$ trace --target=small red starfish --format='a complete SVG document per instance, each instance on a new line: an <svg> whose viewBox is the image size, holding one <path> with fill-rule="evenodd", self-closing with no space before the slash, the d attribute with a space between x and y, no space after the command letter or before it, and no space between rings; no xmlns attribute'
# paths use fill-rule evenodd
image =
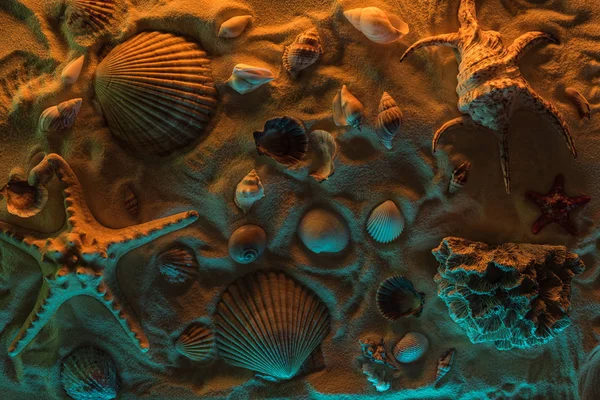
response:
<svg viewBox="0 0 600 400"><path fill-rule="evenodd" d="M588 196L567 197L564 191L564 175L558 174L555 178L554 182L549 192L544 195L530 191L526 192L526 196L540 207L542 214L533 225L532 230L532 234L537 234L545 227L554 221L572 235L577 235L577 231L575 226L569 218L569 213L575 209L587 203L592 199Z"/></svg>

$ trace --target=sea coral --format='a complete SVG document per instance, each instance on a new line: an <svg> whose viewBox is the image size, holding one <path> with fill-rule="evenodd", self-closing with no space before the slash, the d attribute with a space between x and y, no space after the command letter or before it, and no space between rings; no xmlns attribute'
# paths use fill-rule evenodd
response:
<svg viewBox="0 0 600 400"><path fill-rule="evenodd" d="M367 376L367 380L372 383L375 388L378 392L383 392L389 390L390 386L391 386L389 382L385 379L385 371L377 371L376 366L368 363L364 363L362 367L362 372Z"/></svg>
<svg viewBox="0 0 600 400"><path fill-rule="evenodd" d="M361 348L361 352L364 357L370 361L376 364L384 365L392 369L396 370L398 368L389 361L385 347L385 342L383 338L378 341L371 338L367 338L363 339L360 339L359 342Z"/></svg>

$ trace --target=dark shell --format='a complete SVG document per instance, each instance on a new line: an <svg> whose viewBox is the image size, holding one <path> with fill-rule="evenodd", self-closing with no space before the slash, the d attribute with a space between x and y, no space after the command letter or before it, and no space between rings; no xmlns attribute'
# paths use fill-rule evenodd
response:
<svg viewBox="0 0 600 400"><path fill-rule="evenodd" d="M178 247L166 251L158 256L157 262L158 264L159 270L165 280L171 283L178 284L186 282L197 277L198 275L198 264L195 255L188 249Z"/></svg>
<svg viewBox="0 0 600 400"><path fill-rule="evenodd" d="M380 285L377 292L376 299L377 306L382 315L390 321L394 321L402 317L413 315L419 317L425 303L425 294L414 289L414 287L411 281L401 276L394 276L383 281Z"/></svg>
<svg viewBox="0 0 600 400"><path fill-rule="evenodd" d="M65 17L67 25L71 31L77 34L89 34L94 35L98 34L102 31L112 22L116 7L114 0L68 0Z"/></svg>
<svg viewBox="0 0 600 400"><path fill-rule="evenodd" d="M70 397L76 400L105 400L117 398L118 382L116 367L113 360L106 352L94 347L82 347L74 351L63 361L60 379L64 390Z"/></svg>
<svg viewBox="0 0 600 400"><path fill-rule="evenodd" d="M27 181L20 178L12 178L4 188L0 189L0 199L3 195L6 199L7 211L11 214L24 218L28 218L37 215L46 205L48 198L48 191L43 185L30 186Z"/></svg>
<svg viewBox="0 0 600 400"><path fill-rule="evenodd" d="M186 329L177 340L175 346L178 352L192 360L201 362L209 360L213 358L215 350L215 342L213 332L207 327L203 325L195 323L186 328Z"/></svg>
<svg viewBox="0 0 600 400"><path fill-rule="evenodd" d="M137 196L131 187L127 186L125 190L124 197L124 205L126 209L132 217L137 217L139 213L139 202Z"/></svg>
<svg viewBox="0 0 600 400"><path fill-rule="evenodd" d="M273 118L265 123L264 131L258 131L253 133L255 142L259 155L266 155L287 166L294 166L305 158L308 148L309 139L303 123L295 118L289 117Z"/></svg>

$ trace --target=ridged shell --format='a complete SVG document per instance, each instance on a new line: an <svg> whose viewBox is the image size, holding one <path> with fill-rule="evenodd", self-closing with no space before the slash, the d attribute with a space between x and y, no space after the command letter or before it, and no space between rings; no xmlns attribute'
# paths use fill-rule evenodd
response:
<svg viewBox="0 0 600 400"><path fill-rule="evenodd" d="M267 241L267 235L263 228L251 224L249 225L245 225L235 230L229 239L228 248L229 253L232 259L238 263L243 264L251 263L261 257L265 249Z"/></svg>
<svg viewBox="0 0 600 400"><path fill-rule="evenodd" d="M235 38L241 35L246 28L248 24L252 21L253 17L249 15L245 15L241 16L236 16L229 19L221 24L218 34L218 37L227 38Z"/></svg>
<svg viewBox="0 0 600 400"><path fill-rule="evenodd" d="M82 347L74 351L63 361L60 379L64 390L70 397L76 400L102 400L115 399L117 395L118 385L118 379L115 364L112 358L106 352L94 347Z"/></svg>
<svg viewBox="0 0 600 400"><path fill-rule="evenodd" d="M311 28L297 36L292 44L288 46L284 49L282 60L285 68L290 74L292 77L296 77L299 72L307 68L317 62L323 52L318 32L316 28Z"/></svg>
<svg viewBox="0 0 600 400"><path fill-rule="evenodd" d="M401 363L411 363L421 359L428 349L429 345L429 341L425 335L417 332L409 332L403 337L397 343L394 347L393 354L397 361Z"/></svg>
<svg viewBox="0 0 600 400"><path fill-rule="evenodd" d="M591 107L588 101L580 92L573 88L571 87L565 89L565 93L567 96L577 108L579 115L581 119L586 118L591 119Z"/></svg>
<svg viewBox="0 0 600 400"><path fill-rule="evenodd" d="M70 128L74 124L81 107L82 101L81 97L60 103L56 106L50 107L43 111L40 116L38 124L41 132L48 133L65 130Z"/></svg>
<svg viewBox="0 0 600 400"><path fill-rule="evenodd" d="M364 106L362 104L357 98L352 95L345 85L343 85L342 89L339 90L334 98L332 105L333 109L333 117L334 121L337 126L352 126L360 130L365 118Z"/></svg>
<svg viewBox="0 0 600 400"><path fill-rule="evenodd" d="M388 150L391 150L393 146L393 139L400 131L403 121L403 116L402 112L393 98L386 92L384 92L380 101L376 126L376 133L383 144Z"/></svg>
<svg viewBox="0 0 600 400"><path fill-rule="evenodd" d="M124 194L124 206L131 216L137 217L139 213L139 202L137 196L131 187L132 186L126 186Z"/></svg>
<svg viewBox="0 0 600 400"><path fill-rule="evenodd" d="M259 155L266 155L272 158L278 162L287 166L294 166L305 158L308 148L309 140L303 123L295 118L289 117L273 118L266 122L263 131L257 131L253 133L255 142Z"/></svg>
<svg viewBox="0 0 600 400"><path fill-rule="evenodd" d="M335 172L334 162L337 151L337 146L334 138L329 132L322 130L314 130L310 135L311 148L315 150L316 158L313 163L313 169L315 171L309 174L319 182L326 180Z"/></svg>
<svg viewBox="0 0 600 400"><path fill-rule="evenodd" d="M244 64L237 64L233 69L231 77L226 82L231 88L240 94L245 94L250 92L271 81L275 78L271 71L267 69L252 66Z"/></svg>
<svg viewBox="0 0 600 400"><path fill-rule="evenodd" d="M244 177L237 185L234 198L235 203L246 215L255 202L261 199L265 196L264 192L264 188L256 171L254 169Z"/></svg>
<svg viewBox="0 0 600 400"><path fill-rule="evenodd" d="M62 82L66 84L73 84L77 81L82 69L85 60L85 56L83 55L72 61L62 70L61 77Z"/></svg>
<svg viewBox="0 0 600 400"><path fill-rule="evenodd" d="M465 160L459 167L454 170L450 181L448 190L450 194L454 194L462 189L467 182L469 174L471 167L471 163Z"/></svg>
<svg viewBox="0 0 600 400"><path fill-rule="evenodd" d="M112 134L132 150L143 154L166 155L177 149L187 146L203 133L216 106L216 93L211 75L210 59L199 44L169 33L153 32L143 32L114 48L98 66L96 72L95 91Z"/></svg>
<svg viewBox="0 0 600 400"><path fill-rule="evenodd" d="M301 222L298 229L298 234L301 240L308 249L315 253L335 253L340 252L346 248L350 239L349 231L346 222L338 215L323 209L314 209L306 213Z"/></svg>
<svg viewBox="0 0 600 400"><path fill-rule="evenodd" d="M421 292L416 291L411 281L401 276L394 276L383 281L379 286L376 297L376 301L378 309L383 316L390 321L394 321L402 317L413 315L417 317L421 314L425 301L425 294Z"/></svg>
<svg viewBox="0 0 600 400"><path fill-rule="evenodd" d="M12 170L9 177L9 181L0 191L0 195L6 198L7 211L11 214L24 218L28 218L36 215L46 206L48 199L48 190L42 185L30 186L27 181L24 171L20 169Z"/></svg>
<svg viewBox="0 0 600 400"><path fill-rule="evenodd" d="M451 369L453 365L454 361L455 351L453 347L442 354L438 362L437 370L434 385L437 386L441 380Z"/></svg>
<svg viewBox="0 0 600 400"><path fill-rule="evenodd" d="M114 19L114 15L116 7L115 0L67 0L65 19L70 31L76 34L95 35L100 34Z"/></svg>
<svg viewBox="0 0 600 400"><path fill-rule="evenodd" d="M175 347L178 352L188 358L194 361L203 362L207 361L213 358L215 353L215 339L212 330L202 324L194 323L187 327L185 331L180 335L175 344Z"/></svg>
<svg viewBox="0 0 600 400"><path fill-rule="evenodd" d="M370 40L376 43L384 44L394 42L398 40L409 32L409 27L405 22L394 16L388 16L385 12L378 8L374 7L367 7L349 10L344 12L344 16L349 20L356 29L360 31Z"/></svg>
<svg viewBox="0 0 600 400"><path fill-rule="evenodd" d="M319 298L305 287L281 272L265 272L259 271L247 275L232 283L222 295L217 305L216 320L217 345L220 356L230 364L248 369L278 380L287 380L297 375L305 362L328 334L330 327L330 319L328 309Z"/></svg>
<svg viewBox="0 0 600 400"><path fill-rule="evenodd" d="M199 265L193 252L188 249L180 247L176 247L168 250L160 254L157 258L157 263L160 273L167 282L175 284L183 283L196 278L198 275L198 269Z"/></svg>
<svg viewBox="0 0 600 400"><path fill-rule="evenodd" d="M367 222L367 231L374 240L380 243L388 243L399 237L403 230L404 226L404 218L395 203L391 200L387 200L375 208L371 213Z"/></svg>

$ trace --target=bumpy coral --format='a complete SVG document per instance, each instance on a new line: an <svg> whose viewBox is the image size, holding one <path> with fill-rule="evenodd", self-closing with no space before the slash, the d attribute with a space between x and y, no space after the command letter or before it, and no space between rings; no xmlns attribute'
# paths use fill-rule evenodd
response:
<svg viewBox="0 0 600 400"><path fill-rule="evenodd" d="M438 294L447 304L451 318L463 328L473 343L493 342L498 349L527 348L546 343L571 324L568 314L570 307L571 279L585 269L584 265L577 255L569 252L564 246L558 246L510 243L494 246L454 237L446 237L432 253L440 263L435 279L438 286Z"/></svg>

